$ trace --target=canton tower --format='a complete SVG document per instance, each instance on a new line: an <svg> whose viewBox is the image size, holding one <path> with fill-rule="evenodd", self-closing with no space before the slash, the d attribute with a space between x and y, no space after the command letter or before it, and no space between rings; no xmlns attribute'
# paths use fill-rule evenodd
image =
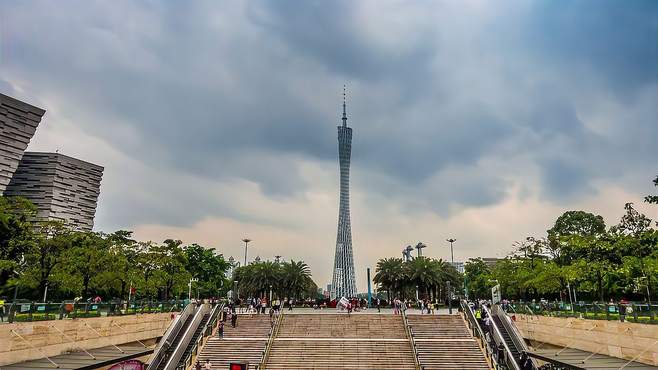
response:
<svg viewBox="0 0 658 370"><path fill-rule="evenodd" d="M338 224L334 265L331 294L331 298L352 297L356 297L357 292L356 287L352 243L349 200L349 179L352 133L352 129L347 126L347 121L345 97L345 88L344 86L343 97L343 104L342 125L338 127L338 141L340 173L340 198Z"/></svg>

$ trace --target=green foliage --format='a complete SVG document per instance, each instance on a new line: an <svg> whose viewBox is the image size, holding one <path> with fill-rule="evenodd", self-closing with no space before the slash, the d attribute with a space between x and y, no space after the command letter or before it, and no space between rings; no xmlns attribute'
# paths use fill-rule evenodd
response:
<svg viewBox="0 0 658 370"><path fill-rule="evenodd" d="M480 258L473 258L465 263L464 271L466 286L469 296L474 297L486 297L489 293L489 289L491 286L489 282L492 279L490 267Z"/></svg>
<svg viewBox="0 0 658 370"><path fill-rule="evenodd" d="M626 212L617 225L606 228L603 217L582 211L569 211L560 216L544 238L527 237L524 241L516 243L514 252L489 270L479 260L471 260L465 265L467 285L472 297L488 298L490 289L496 279L500 284L504 297L512 299L568 298L567 287L576 288L579 299L605 301L611 298L648 299L658 291L658 231L651 228L652 220L634 209L632 203L627 203L624 208Z"/></svg>
<svg viewBox="0 0 658 370"><path fill-rule="evenodd" d="M649 195L645 197L645 202L653 204L658 204L658 195ZM656 176L656 177L653 181L654 185L658 187L658 176Z"/></svg>
<svg viewBox="0 0 658 370"><path fill-rule="evenodd" d="M214 250L195 244L183 246L181 241L169 239L160 244L150 242L144 243L133 240L131 231L120 230L110 234L73 231L58 221L34 222L36 212L33 205L25 199L0 197L0 296L12 296L14 292L20 292L19 298L41 300L47 285L49 300L68 299L75 297L89 298L98 295L105 299L118 298L127 299L131 285L136 290L132 298L166 299L187 297L188 282L192 276L198 279L194 287L201 297L219 296L225 294L229 285L225 275L230 266L221 254L216 254Z"/></svg>
<svg viewBox="0 0 658 370"><path fill-rule="evenodd" d="M420 297L433 298L445 297L446 282L450 281L453 287L458 290L462 283L460 275L452 265L440 259L438 260L421 256L405 262L399 258L385 258L378 261L373 281L378 285L379 289L387 292L389 300L396 297L407 298L415 297L415 293L417 288Z"/></svg>
<svg viewBox="0 0 658 370"><path fill-rule="evenodd" d="M317 285L312 281L310 269L307 264L302 261L296 261L292 260L289 262L278 263L269 261L255 262L248 265L236 268L233 275L234 280L238 282L238 289L241 297L259 297L263 296L267 297L271 289L275 296L282 298L315 298L317 293Z"/></svg>

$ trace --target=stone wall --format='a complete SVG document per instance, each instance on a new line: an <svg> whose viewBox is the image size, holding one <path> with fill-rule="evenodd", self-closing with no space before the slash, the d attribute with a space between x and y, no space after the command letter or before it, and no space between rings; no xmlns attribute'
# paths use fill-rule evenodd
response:
<svg viewBox="0 0 658 370"><path fill-rule="evenodd" d="M171 313L159 313L95 318L4 324L0 325L0 366L49 356L53 356L73 351L80 351L80 347L87 349L99 348L113 344L118 345L137 341L146 340L162 336L171 321Z"/></svg>
<svg viewBox="0 0 658 370"><path fill-rule="evenodd" d="M639 324L626 322L597 320L590 320L574 318L563 318L539 316L516 315L516 325L526 339L552 344L561 347L565 346L590 352L594 352L630 360L639 355L636 361L652 365L658 365L658 325Z"/></svg>

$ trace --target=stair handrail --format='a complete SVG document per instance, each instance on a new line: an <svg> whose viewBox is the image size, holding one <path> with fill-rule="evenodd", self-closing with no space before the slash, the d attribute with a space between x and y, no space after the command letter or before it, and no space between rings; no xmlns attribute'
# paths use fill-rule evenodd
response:
<svg viewBox="0 0 658 370"><path fill-rule="evenodd" d="M405 332L410 342L412 348L414 360L414 362L416 370L421 370L421 369L418 352L416 346L416 344L414 339L413 334L408 322L406 310L402 310L402 314L404 329L405 327Z"/></svg>
<svg viewBox="0 0 658 370"><path fill-rule="evenodd" d="M186 329L183 335L168 359L166 364L164 370L173 370L177 368L180 360L186 348L204 316L210 309L208 304L202 304L196 311L192 320L189 325Z"/></svg>
<svg viewBox="0 0 658 370"><path fill-rule="evenodd" d="M490 311L486 306L487 305L482 305L482 308L487 314L492 325L490 325L493 329L493 333L497 337L498 341L495 341L503 344L508 361L506 361L509 366L510 362L512 367L515 370L521 370L521 369L517 361L514 357L501 332L492 317L492 313Z"/></svg>
<svg viewBox="0 0 658 370"><path fill-rule="evenodd" d="M218 313L223 311L224 303L220 303L215 305L210 314L208 320L204 326L201 331L201 335L197 338L196 342L192 344L192 347L185 359L181 363L180 361L177 369L185 369L191 365L192 357L197 354L202 350L204 343L205 338L211 334L212 334L212 328L214 328L216 324Z"/></svg>
<svg viewBox="0 0 658 370"><path fill-rule="evenodd" d="M195 308L195 304L189 303L180 314L176 316L173 322L169 326L163 335L157 347L147 368L147 370L152 370L157 368L164 358L165 351L172 345L172 340L176 337L188 316L194 312Z"/></svg>
<svg viewBox="0 0 658 370"><path fill-rule="evenodd" d="M498 359L494 355L493 350L489 343L486 339L484 332L475 316L471 307L466 300L461 300L460 303L465 316L470 328L474 331L472 335L478 338L481 346L484 349L485 355L494 369L501 368Z"/></svg>
<svg viewBox="0 0 658 370"><path fill-rule="evenodd" d="M284 310L280 309L275 320L274 325L270 329L268 336L268 340L266 346L261 355L261 358L258 365L257 369L261 370L265 369L266 364L269 359L269 356L274 340L278 334L279 330L283 318L283 314Z"/></svg>

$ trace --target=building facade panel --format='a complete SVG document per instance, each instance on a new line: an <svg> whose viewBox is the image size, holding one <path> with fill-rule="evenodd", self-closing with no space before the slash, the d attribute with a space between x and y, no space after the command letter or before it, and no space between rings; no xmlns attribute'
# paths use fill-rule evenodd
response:
<svg viewBox="0 0 658 370"><path fill-rule="evenodd" d="M103 167L57 153L26 152L5 193L10 196L22 196L32 201L38 209L37 217L42 220L61 220L71 227L78 230L87 231L92 229L103 172Z"/></svg>
<svg viewBox="0 0 658 370"><path fill-rule="evenodd" d="M20 161L44 114L45 110L33 106L26 103L2 94L0 94L0 196L4 193L13 175L17 169Z"/></svg>

